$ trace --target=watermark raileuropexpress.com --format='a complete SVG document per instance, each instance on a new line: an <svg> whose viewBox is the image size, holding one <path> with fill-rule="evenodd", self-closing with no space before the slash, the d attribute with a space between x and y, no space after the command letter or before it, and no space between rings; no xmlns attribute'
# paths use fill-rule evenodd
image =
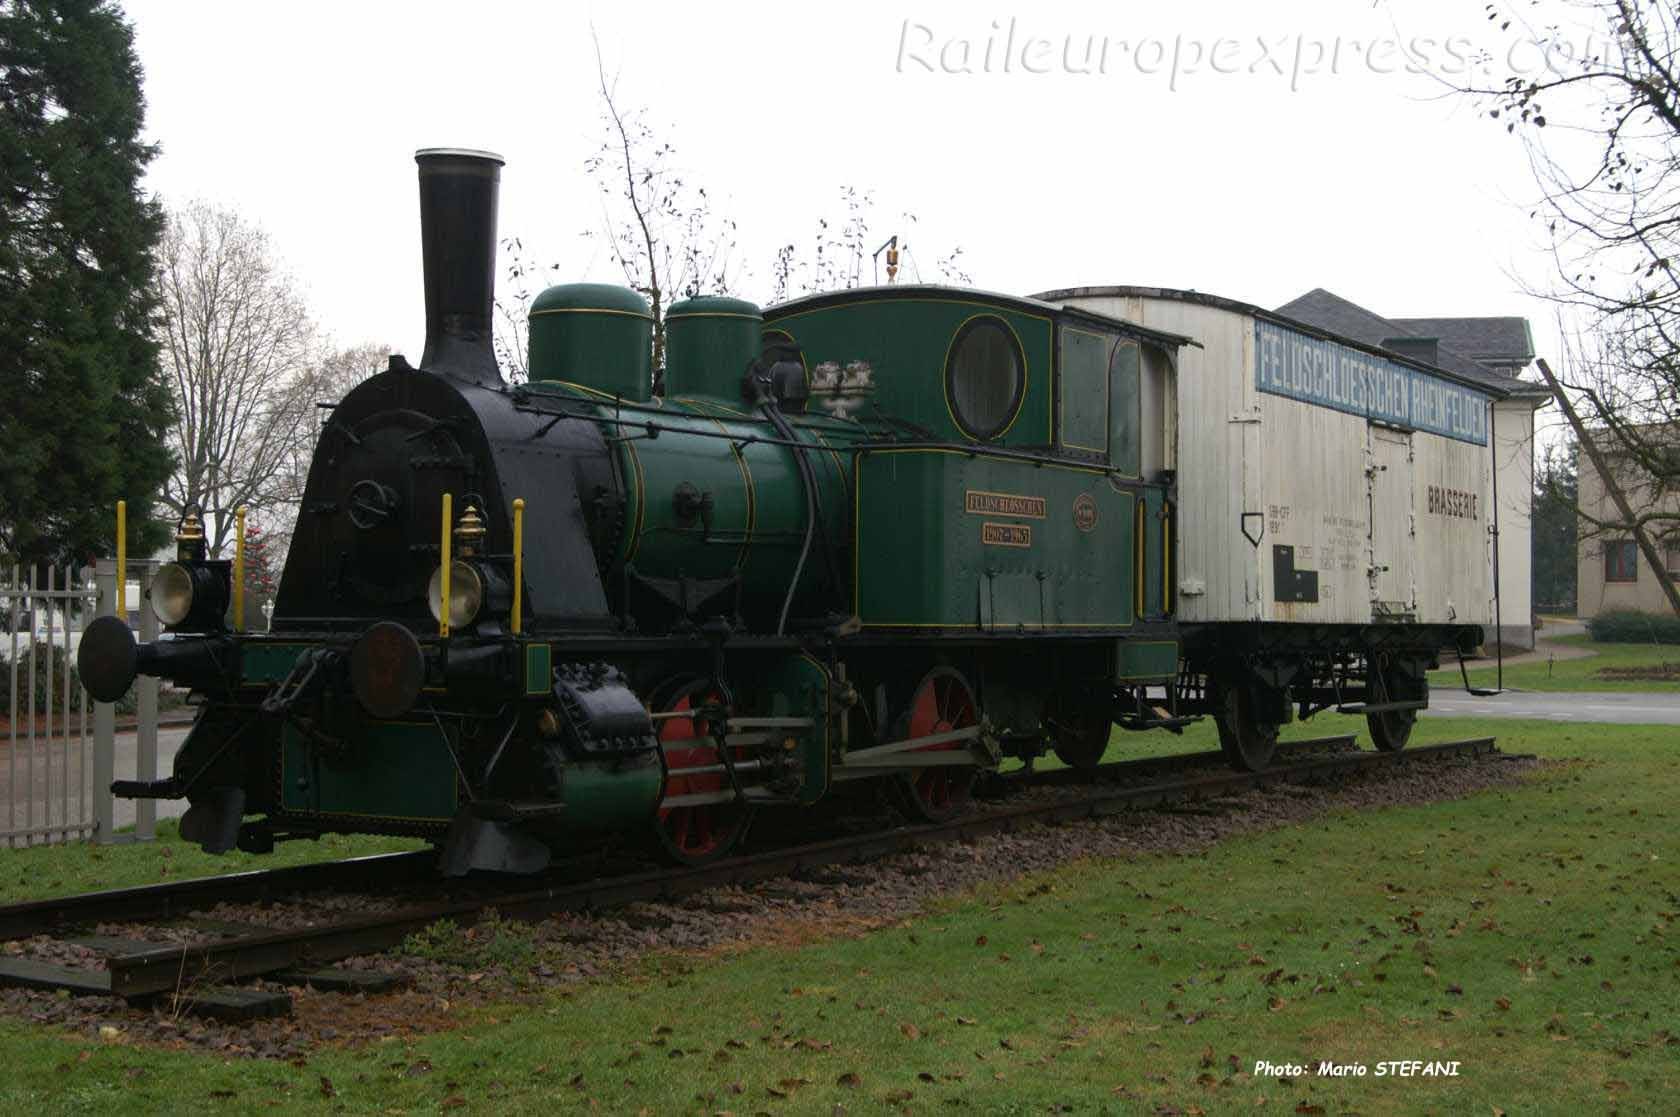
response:
<svg viewBox="0 0 1680 1117"><path fill-rule="evenodd" d="M1253 1064L1252 1075L1257 1078L1295 1079L1308 1076L1342 1078L1433 1078L1460 1077L1462 1063L1458 1061L1387 1060L1372 1063L1358 1062L1340 1062L1325 1060L1312 1064L1274 1063L1264 1060L1258 1060Z"/></svg>
<svg viewBox="0 0 1680 1117"><path fill-rule="evenodd" d="M1577 43L1561 35L1542 39L1519 38L1488 48L1465 36L1321 36L1295 32L1228 37L1206 37L1180 33L1169 37L1121 36L1032 25L1014 18L935 25L906 18L900 24L894 69L903 74L1133 76L1164 80L1173 92L1194 78L1247 76L1286 81L1293 92L1305 81L1363 71L1376 74L1431 74L1444 79L1461 79L1482 73L1558 78L1578 72L1582 58L1606 58L1617 46L1600 35L1586 34Z"/></svg>

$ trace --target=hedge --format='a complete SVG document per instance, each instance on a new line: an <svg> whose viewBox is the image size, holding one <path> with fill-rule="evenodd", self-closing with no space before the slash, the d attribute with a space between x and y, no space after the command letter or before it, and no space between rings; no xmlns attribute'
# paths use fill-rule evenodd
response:
<svg viewBox="0 0 1680 1117"><path fill-rule="evenodd" d="M72 687L80 688L79 672L73 658L68 656L61 645L38 642L35 646L36 670L33 703L38 718L46 712L49 658L52 665L52 702L54 717L63 715L66 674ZM29 679L29 651L26 644L19 644L16 668L16 684L13 704L7 704L5 698L0 698L0 718L5 718L14 706L19 716L25 716L30 708ZM175 709L185 705L185 693L166 686L160 690L159 710ZM0 685L11 694L13 666L7 655L9 648L0 648ZM136 690L132 686L114 706L118 715L131 715L137 712ZM82 697L72 692L71 701L72 717L79 716ZM87 706L91 716L92 701Z"/></svg>
<svg viewBox="0 0 1680 1117"><path fill-rule="evenodd" d="M1634 610L1618 610L1601 613L1587 621L1587 632L1595 642L1658 644L1680 644L1680 617L1670 613L1653 613Z"/></svg>

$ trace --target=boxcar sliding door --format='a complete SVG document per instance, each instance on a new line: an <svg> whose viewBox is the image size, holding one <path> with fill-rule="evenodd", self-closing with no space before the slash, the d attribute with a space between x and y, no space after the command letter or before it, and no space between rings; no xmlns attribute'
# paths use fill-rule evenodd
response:
<svg viewBox="0 0 1680 1117"><path fill-rule="evenodd" d="M1369 523L1372 618L1411 616L1416 612L1414 581L1416 535L1413 496L1412 433L1370 424L1367 469L1369 481L1370 518Z"/></svg>

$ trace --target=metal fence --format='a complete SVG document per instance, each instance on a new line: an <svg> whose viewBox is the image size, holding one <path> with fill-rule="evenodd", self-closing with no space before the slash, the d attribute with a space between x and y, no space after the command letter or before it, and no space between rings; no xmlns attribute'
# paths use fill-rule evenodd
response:
<svg viewBox="0 0 1680 1117"><path fill-rule="evenodd" d="M91 702L74 667L81 636L95 616L116 612L117 597L115 563L102 560L95 569L0 570L0 616L8 623L0 641L9 688L6 728L0 734L0 780L5 786L0 819L0 841L12 847L89 838L105 843L154 837L156 803L148 800L136 802L132 819L119 817L109 789L118 767L134 769L134 779L156 778L158 680L138 679L119 735L117 706ZM138 622L140 639L156 639L156 621L148 608L140 608L151 572L149 564L130 564L142 592L126 592L130 623ZM133 831L117 831L131 822Z"/></svg>

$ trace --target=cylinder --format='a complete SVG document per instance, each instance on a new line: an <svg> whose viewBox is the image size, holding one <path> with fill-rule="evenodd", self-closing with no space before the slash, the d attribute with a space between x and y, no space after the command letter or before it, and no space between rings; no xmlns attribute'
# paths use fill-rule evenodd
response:
<svg viewBox="0 0 1680 1117"><path fill-rule="evenodd" d="M638 826L645 826L657 808L663 788L663 773L656 754L650 752L606 762L576 761L566 763L560 772L566 809L560 825L566 832L579 833L630 830Z"/></svg>
<svg viewBox="0 0 1680 1117"><path fill-rule="evenodd" d="M427 335L420 367L488 386L502 385L493 350L492 329L498 193L502 157L489 152L434 147L416 152L419 175L420 211Z"/></svg>
<svg viewBox="0 0 1680 1117"><path fill-rule="evenodd" d="M652 316L646 299L629 288L606 284L576 283L547 288L534 300L529 313L529 375L532 381L568 382L614 398L645 402L651 395Z"/></svg>
<svg viewBox="0 0 1680 1117"><path fill-rule="evenodd" d="M701 296L674 303L666 314L665 397L708 396L739 402L744 397L743 382L749 364L757 358L761 349L762 314L752 302L723 296Z"/></svg>

